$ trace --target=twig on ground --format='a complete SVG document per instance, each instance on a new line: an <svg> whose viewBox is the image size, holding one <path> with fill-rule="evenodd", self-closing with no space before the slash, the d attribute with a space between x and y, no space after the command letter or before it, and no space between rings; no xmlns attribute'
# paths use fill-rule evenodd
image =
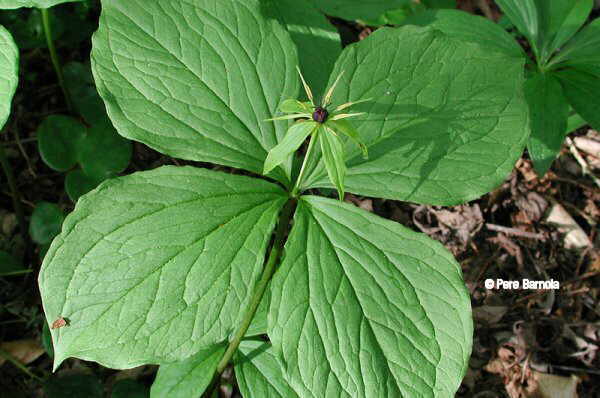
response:
<svg viewBox="0 0 600 398"><path fill-rule="evenodd" d="M494 224L486 223L486 228L493 231L505 233L509 235L517 236L526 238L544 240L545 238L544 234L538 233L534 233L525 231L515 228L507 227L499 225Z"/></svg>

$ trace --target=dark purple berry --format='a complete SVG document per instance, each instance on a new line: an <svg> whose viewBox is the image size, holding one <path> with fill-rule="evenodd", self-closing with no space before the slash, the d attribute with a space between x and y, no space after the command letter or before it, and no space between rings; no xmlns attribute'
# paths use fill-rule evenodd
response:
<svg viewBox="0 0 600 398"><path fill-rule="evenodd" d="M314 112L312 118L313 116L313 120L319 123L323 123L327 120L328 116L328 112L325 108L319 107L317 107Z"/></svg>

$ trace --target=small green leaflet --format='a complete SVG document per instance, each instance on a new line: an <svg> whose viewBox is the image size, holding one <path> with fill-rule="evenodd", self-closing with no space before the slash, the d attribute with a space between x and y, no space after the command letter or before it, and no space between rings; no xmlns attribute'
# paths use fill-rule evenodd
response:
<svg viewBox="0 0 600 398"><path fill-rule="evenodd" d="M4 27L0 25L0 113L0 132L10 115L12 101L18 82L19 52L10 33Z"/></svg>
<svg viewBox="0 0 600 398"><path fill-rule="evenodd" d="M584 28L572 38L556 56L551 60L551 64L565 63L569 65L595 65L597 69L600 62L600 18L598 18Z"/></svg>
<svg viewBox="0 0 600 398"><path fill-rule="evenodd" d="M443 246L424 235L413 232L397 223L383 219L346 203L312 196L305 196L300 199L294 220L294 227L286 244L285 257L272 282L272 298L269 316L269 334L274 350L284 368L285 378L299 397L371 397L386 398L431 396L449 397L454 395L466 370L471 348L472 324L469 295L462 279L460 266Z"/></svg>
<svg viewBox="0 0 600 398"><path fill-rule="evenodd" d="M564 140L569 110L569 105L564 95L563 90L558 80L553 75L537 74L525 81L525 93L530 110L531 122L531 134L528 145L529 154L534 164L535 169L539 176L543 176L548 170L561 149Z"/></svg>
<svg viewBox="0 0 600 398"><path fill-rule="evenodd" d="M81 143L86 138L86 127L79 121L72 117L60 115L51 115L42 121L36 133L38 140L38 148L43 161L51 168L58 171L67 171L76 165L79 159Z"/></svg>
<svg viewBox="0 0 600 398"><path fill-rule="evenodd" d="M295 70L298 60L296 47L289 34L276 20L264 18L260 0L198 0L194 1L166 0L147 1L143 0L103 0L99 29L93 37L92 67L98 90L106 105L109 116L119 133L128 138L142 142L163 153L179 158L214 163L261 173L267 152L281 140L290 125L289 121L264 122L276 114L277 106L285 99L298 97L299 83ZM275 177L287 185L291 174L291 157L282 168L286 171L276 173Z"/></svg>
<svg viewBox="0 0 600 398"><path fill-rule="evenodd" d="M536 56L539 56L540 42L539 43L540 27L538 11L536 4L536 0L496 0L496 2L504 13L517 28L529 41Z"/></svg>
<svg viewBox="0 0 600 398"><path fill-rule="evenodd" d="M575 111L580 115L595 129L600 129L600 95L598 94L600 89L600 76L595 76L575 68L570 68L555 73L560 79L564 90L564 94Z"/></svg>
<svg viewBox="0 0 600 398"><path fill-rule="evenodd" d="M59 4L76 2L80 2L85 0L0 0L0 9L7 9L30 8L49 8Z"/></svg>
<svg viewBox="0 0 600 398"><path fill-rule="evenodd" d="M243 397L288 398L300 398L289 386L286 382L282 371L282 367L278 360L271 345L265 342L257 341L243 341L240 345L239 350L234 361L236 378Z"/></svg>
<svg viewBox="0 0 600 398"><path fill-rule="evenodd" d="M198 398L209 385L226 348L222 343L206 349L202 350L184 361L161 365L151 389L150 398Z"/></svg>
<svg viewBox="0 0 600 398"><path fill-rule="evenodd" d="M60 208L55 204L47 202L39 202L36 206L31 216L29 227L29 233L32 240L38 244L42 245L50 243L60 231L60 228L64 219L64 215Z"/></svg>
<svg viewBox="0 0 600 398"><path fill-rule="evenodd" d="M440 205L451 205L474 199L497 187L510 172L522 152L529 134L528 113L523 93L524 59L493 50L484 45L453 39L438 30L406 25L400 29L380 28L366 39L345 48L330 78L330 84L342 71L346 71L333 96L333 104L370 98L374 100L356 105L354 110L367 113L351 121L369 150L369 158L365 161L359 148L348 140L345 145L347 170L345 181L346 191L362 195ZM322 161L307 178L303 188L333 187L328 178L325 166Z"/></svg>
<svg viewBox="0 0 600 398"><path fill-rule="evenodd" d="M45 313L49 321L62 317L68 319L70 326L52 330L55 353L55 368L69 356L95 361L112 368L122 369L149 363L161 363L185 359L202 349L227 340L240 319L263 265L265 252L278 212L287 199L285 192L275 185L261 180L189 167L163 167L158 169L109 180L79 200L75 209L66 219L61 234L53 242L44 260L39 279Z"/></svg>
<svg viewBox="0 0 600 398"><path fill-rule="evenodd" d="M581 27L586 21L593 7L594 0L536 0L541 27L541 40L540 40L542 55L542 59L546 60L557 50L565 44Z"/></svg>

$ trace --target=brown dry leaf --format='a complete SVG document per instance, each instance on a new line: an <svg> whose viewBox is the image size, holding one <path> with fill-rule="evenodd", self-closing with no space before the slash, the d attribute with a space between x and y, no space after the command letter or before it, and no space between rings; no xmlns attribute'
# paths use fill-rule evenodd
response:
<svg viewBox="0 0 600 398"><path fill-rule="evenodd" d="M547 217L546 221L548 224L555 225L560 233L564 234L564 240L565 248L570 249L583 249L591 246L591 241L583 230L565 209L559 203L554 203L551 208Z"/></svg>
<svg viewBox="0 0 600 398"><path fill-rule="evenodd" d="M8 353L22 363L26 365L34 361L42 355L45 351L44 349L38 341L33 339L23 339L25 340L20 340L0 343L0 348ZM0 358L0 366L4 364L5 360L4 358Z"/></svg>
<svg viewBox="0 0 600 398"><path fill-rule="evenodd" d="M578 398L577 390L577 386L579 382L579 378L573 375L570 377L566 377L533 371L533 377L536 381L537 389L527 396L531 398Z"/></svg>

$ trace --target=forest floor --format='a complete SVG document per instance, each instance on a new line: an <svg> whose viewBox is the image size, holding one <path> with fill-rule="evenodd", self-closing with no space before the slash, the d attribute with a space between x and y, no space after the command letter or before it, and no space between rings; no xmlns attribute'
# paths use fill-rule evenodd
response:
<svg viewBox="0 0 600 398"><path fill-rule="evenodd" d="M600 259L598 225L600 218L600 188L597 180L584 172L585 167L600 175L600 133L584 127L570 135L552 169L542 178L536 175L526 153L518 162L513 172L498 189L480 199L455 207L422 206L408 203L347 195L345 201L428 235L444 244L459 260L471 295L475 327L473 352L468 371L457 396L478 398L534 396L533 391L551 391L548 397L600 397ZM45 397L38 377L57 377L71 374L94 373L103 383L107 392L118 379L133 378L147 385L151 384L157 367L147 366L125 371L114 371L75 359L67 360L56 375L51 376L51 361L42 344L43 315L37 283L37 272L41 263L40 249L20 236L8 186L2 184L0 194L0 249L12 248L34 271L24 276L0 278L0 342L15 342L12 346L1 346L23 360L33 376L0 359L0 395L8 397ZM40 122L47 115L65 112L60 90L45 49L34 49L21 55L30 72L20 85L13 106L14 115L1 138L15 172L22 203L28 216L39 201L56 202L67 214L75 206L64 191L64 174L49 169L40 158L34 134ZM170 164L193 164L208 168L212 165L186 162L164 156L139 143L135 143L132 161L124 174ZM485 288L487 279L513 281L558 281L560 289L514 289ZM63 47L60 54L63 60L85 62L89 57L89 43L85 42L75 47ZM368 36L370 29L334 20L348 41ZM462 8L481 13L477 1L463 1ZM237 396L234 390L222 392L223 397ZM498 10L490 8L492 18Z"/></svg>

